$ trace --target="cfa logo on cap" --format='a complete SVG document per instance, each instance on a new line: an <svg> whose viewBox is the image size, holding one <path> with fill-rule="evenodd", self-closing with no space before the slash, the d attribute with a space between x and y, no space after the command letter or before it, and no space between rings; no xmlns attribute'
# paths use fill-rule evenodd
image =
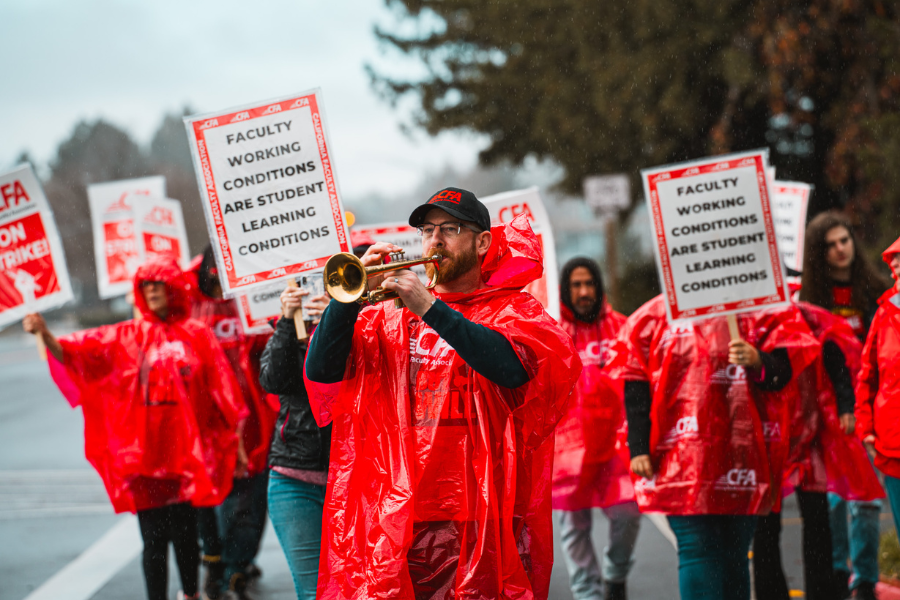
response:
<svg viewBox="0 0 900 600"><path fill-rule="evenodd" d="M461 200L461 193L456 191L448 190L443 190L437 194L429 200L428 205L440 201L446 201L454 203L459 204Z"/></svg>

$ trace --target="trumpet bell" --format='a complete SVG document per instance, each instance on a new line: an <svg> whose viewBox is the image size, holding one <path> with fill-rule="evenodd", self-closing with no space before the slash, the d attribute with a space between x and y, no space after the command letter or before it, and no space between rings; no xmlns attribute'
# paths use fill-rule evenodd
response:
<svg viewBox="0 0 900 600"><path fill-rule="evenodd" d="M324 270L325 287L329 295L336 300L343 303L356 302L366 294L368 290L367 280L368 278L366 270L362 263L355 255L348 253L338 253L329 258L325 265Z"/></svg>

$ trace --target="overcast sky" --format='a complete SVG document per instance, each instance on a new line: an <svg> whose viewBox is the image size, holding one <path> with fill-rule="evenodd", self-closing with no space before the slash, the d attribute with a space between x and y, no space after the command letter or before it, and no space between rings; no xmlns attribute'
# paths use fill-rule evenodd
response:
<svg viewBox="0 0 900 600"><path fill-rule="evenodd" d="M177 2L170 0L6 0L0 3L0 54L4 59L0 97L0 166L11 164L21 150L28 150L41 167L54 157L57 144L69 136L77 120L103 118L127 130L138 143L147 146L163 115L189 104L197 112L208 112L318 87L322 89L339 182L345 197L357 199L370 192L389 196L410 191L426 172L435 172L449 165L461 170L472 167L483 142L474 135L448 134L435 139L419 133L412 140L400 132L398 124L409 120L409 106L393 109L374 95L363 67L367 61L395 73L417 73L421 67L379 47L372 30L375 23L394 24L396 16L379 0L318 1L304 0L259 0L253 3L230 0Z"/></svg>

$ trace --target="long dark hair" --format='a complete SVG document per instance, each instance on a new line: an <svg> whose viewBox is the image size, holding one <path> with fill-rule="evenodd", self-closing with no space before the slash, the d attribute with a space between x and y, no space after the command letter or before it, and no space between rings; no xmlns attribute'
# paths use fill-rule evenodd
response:
<svg viewBox="0 0 900 600"><path fill-rule="evenodd" d="M801 281L800 299L827 309L833 309L832 281L829 277L830 270L826 258L828 249L825 237L834 227L844 227L848 232L854 247L854 258L851 268L852 304L856 308L867 314L881 294L890 287L890 283L878 273L874 269L866 258L859 245L849 220L838 211L827 211L818 215L808 224L805 237L803 267Z"/></svg>
<svg viewBox="0 0 900 600"><path fill-rule="evenodd" d="M568 261L563 267L560 276L560 296L562 304L570 310L575 318L588 323L594 323L602 308L604 297L604 289L602 276L599 265L592 259L585 257L577 257ZM588 315L581 315L575 310L571 300L570 279L575 269L581 267L586 268L591 274L596 289L596 301Z"/></svg>

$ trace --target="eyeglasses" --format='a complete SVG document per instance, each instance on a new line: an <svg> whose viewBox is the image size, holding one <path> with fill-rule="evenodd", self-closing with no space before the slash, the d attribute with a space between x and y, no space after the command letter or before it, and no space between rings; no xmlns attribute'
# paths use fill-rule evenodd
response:
<svg viewBox="0 0 900 600"><path fill-rule="evenodd" d="M462 228L467 228L480 234L480 230L470 225L458 222L445 222L440 224L424 223L416 228L418 235L425 238L430 238L434 235L435 230L439 228L443 237L451 239L457 237L461 232Z"/></svg>

